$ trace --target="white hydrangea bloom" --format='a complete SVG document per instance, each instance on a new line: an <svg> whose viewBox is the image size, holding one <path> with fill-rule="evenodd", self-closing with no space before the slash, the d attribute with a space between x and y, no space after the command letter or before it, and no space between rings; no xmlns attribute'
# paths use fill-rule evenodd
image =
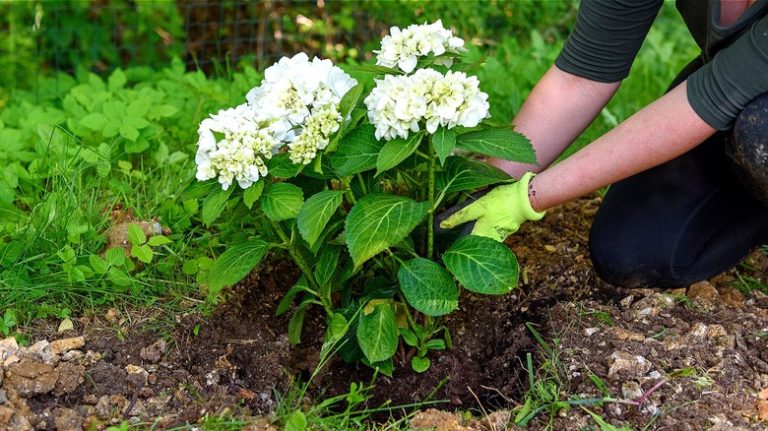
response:
<svg viewBox="0 0 768 431"><path fill-rule="evenodd" d="M326 148L332 134L338 131L342 120L338 107L342 97L358 83L330 61L314 58L311 62L306 54L300 53L291 58L285 57L267 69L262 84L248 92L246 98L248 103L230 109L222 110L201 122L199 129L198 151L196 156L198 180L203 181L216 178L226 191L235 180L242 188L246 188L268 173L264 162L286 146L292 163L310 164L320 150Z"/></svg>
<svg viewBox="0 0 768 431"><path fill-rule="evenodd" d="M197 171L196 178L201 181L217 178L223 189L227 190L235 180L241 188L247 188L268 173L263 158L267 158L282 145L260 124L256 122L249 107L244 104L233 108L222 110L202 121L198 131L199 135L198 150L196 156Z"/></svg>
<svg viewBox="0 0 768 431"><path fill-rule="evenodd" d="M411 25L403 29L391 26L390 33L382 39L381 49L373 52L377 54L377 65L389 67L398 67L406 73L411 73L415 68L419 57L430 55L440 56L448 52L457 52L463 49L464 40L453 35L452 31L444 28L442 22L439 20L431 24ZM450 67L452 63L452 58L441 58L435 62Z"/></svg>
<svg viewBox="0 0 768 431"><path fill-rule="evenodd" d="M375 135L377 139L390 140L399 137L405 139L410 133L420 131L422 123L428 133L433 133L441 126L451 128L456 126L475 127L488 115L489 106L488 95L479 89L479 83L476 77L469 77L463 72L448 72L445 76L432 69L419 69L414 74L407 76L386 75L383 80L376 80L376 85L364 102L368 110L368 118L376 128Z"/></svg>

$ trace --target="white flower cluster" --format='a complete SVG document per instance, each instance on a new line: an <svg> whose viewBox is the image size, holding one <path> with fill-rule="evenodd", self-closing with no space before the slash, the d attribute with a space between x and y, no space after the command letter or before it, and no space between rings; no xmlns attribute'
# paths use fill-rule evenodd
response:
<svg viewBox="0 0 768 431"><path fill-rule="evenodd" d="M396 27L391 27L390 34L383 38L380 50L373 52L377 54L377 65L392 67L397 66L406 73L411 73L417 65L417 58L432 54L439 57L447 52L457 52L463 48L464 40L453 35L452 31L444 28L440 20L439 20L431 24L411 25L404 29ZM451 58L437 59L436 64L443 64L450 68L452 62Z"/></svg>
<svg viewBox="0 0 768 431"><path fill-rule="evenodd" d="M444 75L432 69L419 69L414 74L406 76L386 75L383 80L377 80L374 88L364 101L368 109L368 119L376 127L375 134L376 138L389 140L398 137L406 139L410 132L420 131L422 122L429 133L434 133L440 125L449 129L458 125L469 127L477 126L489 113L488 95L480 90L478 78L459 72L448 72Z"/></svg>
<svg viewBox="0 0 768 431"><path fill-rule="evenodd" d="M225 191L235 179L242 188L246 188L268 173L264 161L286 146L291 162L309 164L319 152L327 146L331 135L338 130L342 119L338 109L341 98L358 83L330 61L316 58L310 61L306 54L300 53L291 58L284 57L265 71L265 77L261 85L253 89L246 95L247 103L212 115L200 124L197 157L197 179L203 181L217 177Z"/></svg>

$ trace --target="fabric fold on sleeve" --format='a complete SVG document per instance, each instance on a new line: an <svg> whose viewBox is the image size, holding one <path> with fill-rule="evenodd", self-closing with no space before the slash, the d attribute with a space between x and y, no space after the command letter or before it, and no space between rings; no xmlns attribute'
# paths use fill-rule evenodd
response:
<svg viewBox="0 0 768 431"><path fill-rule="evenodd" d="M580 5L575 25L555 63L558 68L569 73L595 81L608 83L620 81L627 77L635 57L663 3L663 0L583 0Z"/></svg>
<svg viewBox="0 0 768 431"><path fill-rule="evenodd" d="M719 51L711 62L705 65L689 77L687 83L687 98L694 111L708 124L718 130L729 130L737 116L750 101L765 93L768 93L768 15L755 22L755 23L730 46Z"/></svg>

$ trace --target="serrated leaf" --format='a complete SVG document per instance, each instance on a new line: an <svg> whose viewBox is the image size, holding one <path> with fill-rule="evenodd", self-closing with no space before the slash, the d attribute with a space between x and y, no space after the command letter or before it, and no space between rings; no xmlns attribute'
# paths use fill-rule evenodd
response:
<svg viewBox="0 0 768 431"><path fill-rule="evenodd" d="M264 181L258 181L245 190L243 194L243 201L247 208L252 209L253 204L259 199L262 194L264 187Z"/></svg>
<svg viewBox="0 0 768 431"><path fill-rule="evenodd" d="M323 287L331 280L337 268L340 254L340 248L336 246L332 246L326 245L317 260L314 271L315 278L319 286Z"/></svg>
<svg viewBox="0 0 768 431"><path fill-rule="evenodd" d="M465 150L485 155L523 163L536 164L536 155L530 140L523 135L514 131L510 128L496 128L470 132L458 135L456 139L456 146Z"/></svg>
<svg viewBox="0 0 768 431"><path fill-rule="evenodd" d="M125 253L123 249L118 247L112 247L105 252L105 259L110 266L121 266L125 264Z"/></svg>
<svg viewBox="0 0 768 431"><path fill-rule="evenodd" d="M144 244L147 240L146 235L143 229L137 224L131 222L127 229L127 237L131 244L135 245L139 245Z"/></svg>
<svg viewBox="0 0 768 431"><path fill-rule="evenodd" d="M450 273L438 264L430 260L422 258L416 258L402 263L398 272L398 279L402 291L408 303L415 309L429 316L442 316L455 310L458 306L459 288L455 283Z"/></svg>
<svg viewBox="0 0 768 431"><path fill-rule="evenodd" d="M386 360L392 357L396 350L398 342L398 333L395 310L389 302L376 305L370 314L361 314L356 334L359 345L369 362L373 363Z"/></svg>
<svg viewBox="0 0 768 431"><path fill-rule="evenodd" d="M468 159L457 156L452 156L447 158L443 171L438 173L436 177L436 185L437 189L446 193L452 193L467 190L473 190L490 185L512 180L510 176L501 170L482 162Z"/></svg>
<svg viewBox="0 0 768 431"><path fill-rule="evenodd" d="M321 235L323 231L342 201L343 192L334 190L328 190L316 194L310 197L302 206L297 217L297 224L301 235L308 244L312 247Z"/></svg>
<svg viewBox="0 0 768 431"><path fill-rule="evenodd" d="M399 138L387 141L381 149L377 158L376 165L377 170L376 175L380 175L384 171L394 168L412 154L419 147L423 133L414 133L407 139L401 139Z"/></svg>
<svg viewBox="0 0 768 431"><path fill-rule="evenodd" d="M260 200L261 208L267 217L274 221L280 221L294 218L298 215L303 203L303 191L298 187L292 184L286 183L274 183L267 188Z"/></svg>
<svg viewBox="0 0 768 431"><path fill-rule="evenodd" d="M349 327L347 319L343 314L339 313L334 313L330 320L328 325L327 336L325 342L335 342L339 340L346 335L346 332Z"/></svg>
<svg viewBox="0 0 768 431"><path fill-rule="evenodd" d="M472 235L459 238L443 255L443 261L448 269L466 289L477 293L488 294L505 294L512 290L517 284L519 273L519 267L514 253L503 244L489 238Z"/></svg>
<svg viewBox="0 0 768 431"><path fill-rule="evenodd" d="M155 235L151 237L150 237L148 241L148 245L154 247L165 245L172 243L170 239L163 235Z"/></svg>
<svg viewBox="0 0 768 431"><path fill-rule="evenodd" d="M257 266L269 248L269 244L264 241L257 239L253 239L230 247L221 255L216 259L209 272L208 278L209 286L209 290L215 294L219 292L224 286L233 285L249 274L251 270Z"/></svg>
<svg viewBox="0 0 768 431"><path fill-rule="evenodd" d="M354 129L344 136L339 143L337 151L330 156L331 164L340 176L349 176L361 172L375 168L378 155L383 145L384 144L377 141L374 134L376 128L371 125L364 125Z"/></svg>
<svg viewBox="0 0 768 431"><path fill-rule="evenodd" d="M94 131L100 131L106 126L109 121L107 117L104 114L96 112L97 113L92 113L86 116L80 120L80 125Z"/></svg>
<svg viewBox="0 0 768 431"><path fill-rule="evenodd" d="M234 187L230 187L227 191L219 188L215 189L204 199L202 207L202 221L206 226L210 226L221 214L225 208L229 197Z"/></svg>
<svg viewBox="0 0 768 431"><path fill-rule="evenodd" d="M101 178L106 178L109 174L111 170L111 148L109 144L101 143L98 148L97 175Z"/></svg>
<svg viewBox="0 0 768 431"><path fill-rule="evenodd" d="M382 194L371 194L360 199L347 216L345 224L345 240L352 258L356 267L360 267L363 263L380 252L404 239L426 216L429 206L427 202L420 203L406 197Z"/></svg>
<svg viewBox="0 0 768 431"><path fill-rule="evenodd" d="M444 127L439 127L431 137L431 142L436 154L440 161L441 165L444 165L447 157L452 154L456 144L456 136L455 132Z"/></svg>
<svg viewBox="0 0 768 431"><path fill-rule="evenodd" d="M131 248L131 252L132 256L137 258L140 261L146 264L150 264L153 258L154 253L150 246L145 244L146 245L133 245Z"/></svg>

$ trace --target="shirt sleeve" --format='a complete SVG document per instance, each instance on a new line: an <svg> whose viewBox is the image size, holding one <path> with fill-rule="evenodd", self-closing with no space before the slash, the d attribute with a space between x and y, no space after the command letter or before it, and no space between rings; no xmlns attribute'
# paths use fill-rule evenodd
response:
<svg viewBox="0 0 768 431"><path fill-rule="evenodd" d="M583 0L580 4L575 25L555 63L558 68L569 73L595 81L608 83L620 81L627 77L632 64L649 30L663 3L663 0Z"/></svg>
<svg viewBox="0 0 768 431"><path fill-rule="evenodd" d="M688 100L695 112L708 124L718 130L729 130L737 116L750 101L765 93L768 93L768 15L756 22L730 46L719 51L712 60L690 76L687 82L687 94Z"/></svg>

